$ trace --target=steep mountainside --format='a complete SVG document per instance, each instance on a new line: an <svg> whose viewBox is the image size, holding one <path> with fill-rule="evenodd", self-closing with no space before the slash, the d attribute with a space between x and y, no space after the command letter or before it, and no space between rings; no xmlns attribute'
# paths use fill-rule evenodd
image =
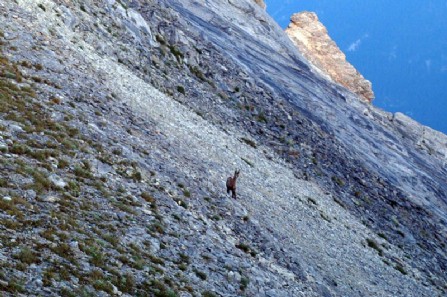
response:
<svg viewBox="0 0 447 297"><path fill-rule="evenodd" d="M18 0L0 2L0 239L0 291L7 296L299 296L444 296L447 292L447 205L447 137L400 114L389 114L357 99L356 95L316 74L278 25L252 0L207 1L197 0L106 0L102 1ZM236 201L225 193L225 179L240 168Z"/></svg>

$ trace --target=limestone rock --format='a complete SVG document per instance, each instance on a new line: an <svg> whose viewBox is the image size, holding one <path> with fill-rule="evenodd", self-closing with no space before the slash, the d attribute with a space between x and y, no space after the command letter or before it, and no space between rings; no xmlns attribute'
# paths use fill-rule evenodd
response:
<svg viewBox="0 0 447 297"><path fill-rule="evenodd" d="M418 148L426 151L430 154L435 156L443 160L443 164L446 164L447 160L447 136L439 131L434 130L429 127L424 126L420 124L414 120L400 112L396 112L393 116L393 122L395 126L402 135L410 139L415 143Z"/></svg>
<svg viewBox="0 0 447 297"><path fill-rule="evenodd" d="M266 9L266 5L264 1L265 0L255 0L253 1L261 7L261 8Z"/></svg>
<svg viewBox="0 0 447 297"><path fill-rule="evenodd" d="M365 79L346 59L345 54L341 51L333 40L329 36L326 28L319 20L316 14L312 12L303 12L292 15L291 22L285 32L293 42L299 50L319 72L327 76L332 80L340 84L369 102L374 98L371 82Z"/></svg>
<svg viewBox="0 0 447 297"><path fill-rule="evenodd" d="M9 196L5 196L2 198L4 201L8 201L8 202L12 200L13 199Z"/></svg>
<svg viewBox="0 0 447 297"><path fill-rule="evenodd" d="M62 178L55 174L51 174L48 178L52 183L52 184L58 188L64 188L68 185L67 184Z"/></svg>

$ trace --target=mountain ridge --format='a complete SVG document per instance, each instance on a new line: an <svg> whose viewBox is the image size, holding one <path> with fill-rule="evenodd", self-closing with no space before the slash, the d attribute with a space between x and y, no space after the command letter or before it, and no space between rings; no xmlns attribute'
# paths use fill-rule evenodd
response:
<svg viewBox="0 0 447 297"><path fill-rule="evenodd" d="M11 114L23 114L19 107L2 112L3 139L7 150L2 156L2 215L2 255L10 255L11 263L2 258L1 289L9 293L68 294L175 296L241 296L301 296L384 295L431 296L435 292L442 296L445 266L445 223L439 220L445 212L445 188L442 184L442 142L435 154L428 149L415 150L420 127L398 114L394 116L362 103L353 94L315 74L276 24L258 7L247 1L229 1L231 8L220 2L183 1L115 2L98 4L21 1L1 5L4 55L23 73L21 82L5 72L5 80L13 80L26 92L26 86L36 89L35 108L46 111L50 120L45 128L36 129ZM237 167L242 169L237 190L241 198L235 201L225 196L224 181ZM26 234L35 227L21 219L20 213L33 217L40 233L33 239ZM62 178L69 188L61 190L44 182L57 179ZM431 204L407 194L433 194ZM23 162L33 165L42 175L33 175ZM396 168L380 168L387 161L396 163ZM438 203L440 215L428 206ZM63 134L73 128L69 139ZM56 270L60 265L67 273Z"/></svg>
<svg viewBox="0 0 447 297"><path fill-rule="evenodd" d="M327 30L319 20L317 15L312 12L301 12L292 15L290 24L285 31L292 41L308 60L318 69L325 75L334 81L342 85L351 91L355 93L365 100L371 102L374 98L371 82L367 80L350 64L346 60L345 54L340 50L335 42L329 36Z"/></svg>

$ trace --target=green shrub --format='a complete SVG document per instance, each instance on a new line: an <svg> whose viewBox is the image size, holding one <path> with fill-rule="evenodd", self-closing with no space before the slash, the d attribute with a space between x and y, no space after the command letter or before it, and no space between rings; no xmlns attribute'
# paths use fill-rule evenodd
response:
<svg viewBox="0 0 447 297"><path fill-rule="evenodd" d="M47 178L46 174L43 173L37 170L28 169L28 172L30 172L34 179L34 184L30 187L35 190L36 190L36 192L40 194L51 189L52 189L52 185L51 181Z"/></svg>
<svg viewBox="0 0 447 297"><path fill-rule="evenodd" d="M240 284L240 289L243 291L247 288L250 281L248 277L244 276L242 276Z"/></svg>
<svg viewBox="0 0 447 297"><path fill-rule="evenodd" d="M378 233L378 236L386 240L388 240L388 239L384 233Z"/></svg>
<svg viewBox="0 0 447 297"><path fill-rule="evenodd" d="M195 274L201 279L204 280L208 279L207 278L207 277L206 273L203 272L196 269L194 269Z"/></svg>
<svg viewBox="0 0 447 297"><path fill-rule="evenodd" d="M178 87L177 85L177 91L180 93L185 94L185 88L183 86L179 85Z"/></svg>
<svg viewBox="0 0 447 297"><path fill-rule="evenodd" d="M22 293L25 291L24 286L24 282L23 280L19 280L15 278L12 278L8 283L6 287L3 287L3 285L0 285L0 288L5 291L7 292L14 293Z"/></svg>
<svg viewBox="0 0 447 297"><path fill-rule="evenodd" d="M260 112L260 113L256 115L256 119L258 122L262 122L266 124L268 123L268 122L267 118L263 112Z"/></svg>
<svg viewBox="0 0 447 297"><path fill-rule="evenodd" d="M109 234L105 234L102 236L104 240L105 240L111 244L112 246L117 247L120 242L120 238L116 234L108 233Z"/></svg>
<svg viewBox="0 0 447 297"><path fill-rule="evenodd" d="M67 188L74 197L78 197L80 194L81 189L79 183L78 183L75 181L70 181L68 182L68 186Z"/></svg>
<svg viewBox="0 0 447 297"><path fill-rule="evenodd" d="M50 157L58 157L58 153L56 151L45 149L39 150L41 149L35 149L29 153L29 155L37 160L42 162L47 160Z"/></svg>
<svg viewBox="0 0 447 297"><path fill-rule="evenodd" d="M202 297L218 297L214 292L210 291L205 291L202 293Z"/></svg>
<svg viewBox="0 0 447 297"><path fill-rule="evenodd" d="M53 251L61 257L70 261L74 260L74 253L71 248L67 243L59 243L57 246L52 249Z"/></svg>
<svg viewBox="0 0 447 297"><path fill-rule="evenodd" d="M245 138L241 138L242 141L250 146L254 148L257 148L257 146L256 142L250 139Z"/></svg>
<svg viewBox="0 0 447 297"><path fill-rule="evenodd" d="M132 175L132 179L135 181L139 181L138 182L142 181L143 178L141 172L137 170L136 169Z"/></svg>
<svg viewBox="0 0 447 297"><path fill-rule="evenodd" d="M166 42L162 36L158 34L155 36L157 42L158 42L163 45L167 44L166 43Z"/></svg>
<svg viewBox="0 0 447 297"><path fill-rule="evenodd" d="M240 243L235 245L236 248L240 249L246 253L249 254L254 257L257 255L256 251L251 248L246 244L242 243Z"/></svg>
<svg viewBox="0 0 447 297"><path fill-rule="evenodd" d="M92 178L92 175L88 168L84 167L86 166L76 165L74 169L74 174L79 177L86 178Z"/></svg>
<svg viewBox="0 0 447 297"><path fill-rule="evenodd" d="M33 252L29 247L25 247L20 250L20 251L16 256L17 259L21 261L21 262L30 265L28 264L36 263L40 260L39 259L35 252Z"/></svg>
<svg viewBox="0 0 447 297"><path fill-rule="evenodd" d="M105 280L96 280L95 282L94 280L93 287L97 290L103 291L110 294L114 293L113 292L113 285L107 281Z"/></svg>
<svg viewBox="0 0 447 297"><path fill-rule="evenodd" d="M149 257L152 263L156 264L163 265L165 264L163 259L157 257L152 255L149 256Z"/></svg>
<svg viewBox="0 0 447 297"><path fill-rule="evenodd" d="M19 144L15 143L9 150L10 153L15 154L21 155L30 153L31 150L30 149L28 146L21 144Z"/></svg>
<svg viewBox="0 0 447 297"><path fill-rule="evenodd" d="M183 189L183 195L188 198L192 197L191 196L191 194L189 190L185 189L184 191Z"/></svg>
<svg viewBox="0 0 447 297"><path fill-rule="evenodd" d="M342 179L336 176L332 176L332 178L331 178L333 182L337 184L338 186L343 187L345 185L345 181Z"/></svg>
<svg viewBox="0 0 447 297"><path fill-rule="evenodd" d="M171 52L176 58L178 62L181 62L184 57L183 53L179 50L177 46L173 45L169 45L169 48Z"/></svg>
<svg viewBox="0 0 447 297"><path fill-rule="evenodd" d="M394 268L400 272L404 275L407 275L408 273L401 264L396 264L396 266Z"/></svg>
<svg viewBox="0 0 447 297"><path fill-rule="evenodd" d="M250 247L248 245L241 243L240 244L236 244L236 246L239 250L240 249L246 253L248 253L250 251Z"/></svg>
<svg viewBox="0 0 447 297"><path fill-rule="evenodd" d="M105 257L99 246L96 245L93 241L89 240L85 243L80 243L79 247L81 251L82 251L89 256L90 256L90 263L98 267L102 267L104 263L105 259Z"/></svg>
<svg viewBox="0 0 447 297"><path fill-rule="evenodd" d="M166 233L165 232L165 230L163 226L160 222L156 222L154 223L149 227L150 231L162 234Z"/></svg>
<svg viewBox="0 0 447 297"><path fill-rule="evenodd" d="M198 78L201 80L206 82L207 80L203 72L196 66L191 66L190 64L189 68L192 74L193 74Z"/></svg>
<svg viewBox="0 0 447 297"><path fill-rule="evenodd" d="M134 276L130 273L128 273L124 276L121 276L119 279L117 284L116 284L120 291L124 292L125 293L129 293L129 294L133 293L135 289L136 283Z"/></svg>
<svg viewBox="0 0 447 297"><path fill-rule="evenodd" d="M367 238L366 241L368 245L368 247L375 249L379 254L381 256L383 256L383 251L381 247L380 248L380 244L375 241L375 240Z"/></svg>
<svg viewBox="0 0 447 297"><path fill-rule="evenodd" d="M146 202L150 203L151 208L154 210L158 209L157 208L156 200L155 199L151 194L147 192L143 192L141 195L141 196Z"/></svg>

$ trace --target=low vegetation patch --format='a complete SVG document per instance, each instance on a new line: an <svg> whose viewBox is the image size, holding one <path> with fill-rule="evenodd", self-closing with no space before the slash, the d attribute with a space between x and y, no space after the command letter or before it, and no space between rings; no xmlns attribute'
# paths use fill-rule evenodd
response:
<svg viewBox="0 0 447 297"><path fill-rule="evenodd" d="M400 272L404 275L407 275L408 273L405 269L401 264L396 264L396 266L394 268Z"/></svg>
<svg viewBox="0 0 447 297"><path fill-rule="evenodd" d="M257 252L248 245L244 243L238 243L240 244L236 244L235 247L254 257L257 255Z"/></svg>
<svg viewBox="0 0 447 297"><path fill-rule="evenodd" d="M345 185L345 181L341 178L336 176L332 176L332 178L331 178L334 183L341 187L343 187Z"/></svg>
<svg viewBox="0 0 447 297"><path fill-rule="evenodd" d="M185 95L186 92L184 87L180 85L178 87L177 85L177 90L180 94L181 93Z"/></svg>
<svg viewBox="0 0 447 297"><path fill-rule="evenodd" d="M250 139L246 138L241 138L241 141L254 148L257 148L257 146L256 142Z"/></svg>
<svg viewBox="0 0 447 297"><path fill-rule="evenodd" d="M39 262L39 258L37 254L28 247L25 247L20 250L20 252L16 255L16 259L17 259L23 263L28 265L30 264Z"/></svg>
<svg viewBox="0 0 447 297"><path fill-rule="evenodd" d="M208 279L207 278L207 277L206 273L203 272L196 269L194 269L195 274L201 279L204 280Z"/></svg>
<svg viewBox="0 0 447 297"><path fill-rule="evenodd" d="M375 250L379 253L380 256L383 256L383 251L379 243L377 242L373 239L367 238L366 240L368 247L369 247Z"/></svg>

